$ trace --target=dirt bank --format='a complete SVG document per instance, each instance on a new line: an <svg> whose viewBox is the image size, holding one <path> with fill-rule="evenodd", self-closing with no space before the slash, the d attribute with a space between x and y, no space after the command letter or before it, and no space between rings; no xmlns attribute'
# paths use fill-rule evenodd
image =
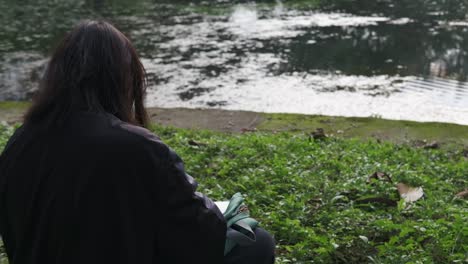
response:
<svg viewBox="0 0 468 264"><path fill-rule="evenodd" d="M318 128L323 128L326 134L340 137L353 138L372 139L423 146L435 142L442 146L463 147L468 146L468 126L442 123L424 123L407 121L389 120L377 118L361 118L339 117L292 114L271 114L241 111L231 111L215 109L157 108L149 108L149 114L153 122L161 125L192 129L203 129L233 133L254 131L287 132L311 133ZM0 102L0 122L6 122L10 124L21 122L21 117L29 104L20 102Z"/></svg>
<svg viewBox="0 0 468 264"><path fill-rule="evenodd" d="M260 113L241 111L230 111L214 109L197 109L175 108L170 109L156 108L150 108L149 113L152 121L159 124L173 126L181 128L198 129L205 129L226 132L239 132L254 129L265 120L264 114Z"/></svg>

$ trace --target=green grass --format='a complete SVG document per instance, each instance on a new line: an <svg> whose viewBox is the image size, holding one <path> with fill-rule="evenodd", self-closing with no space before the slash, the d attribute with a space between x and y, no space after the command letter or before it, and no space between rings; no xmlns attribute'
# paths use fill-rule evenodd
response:
<svg viewBox="0 0 468 264"><path fill-rule="evenodd" d="M264 114L265 121L257 127L261 131L312 131L318 128L323 128L329 134L340 137L347 138L376 139L397 143L414 144L424 140L428 142L436 141L448 149L453 149L462 146L468 146L468 126L454 124L430 122L423 123L419 122L395 120L390 120L378 118L341 117L310 115L290 114Z"/></svg>
<svg viewBox="0 0 468 264"><path fill-rule="evenodd" d="M417 148L408 146L353 139L332 138L316 141L301 132L262 132L239 134L229 134L158 127L153 130L185 160L187 171L200 182L200 190L215 200L226 200L237 191L243 193L254 217L276 237L278 263L466 263L468 256L468 209L466 200L454 197L456 193L468 187L468 161L461 149L449 151ZM424 198L412 204L404 204L399 198L395 185L399 182L423 187L425 194ZM378 170L392 175L392 182L378 181L368 184L367 177ZM0 127L0 150L12 132L12 128ZM381 200L392 200L397 205L388 205Z"/></svg>
<svg viewBox="0 0 468 264"><path fill-rule="evenodd" d="M31 105L30 104L30 103L26 101L0 101L0 111L14 110L21 111L19 110L24 110Z"/></svg>
<svg viewBox="0 0 468 264"><path fill-rule="evenodd" d="M438 141L443 149L448 150L458 149L460 146L468 147L468 126L444 123L428 122L424 123L420 122L393 120L371 117L366 118L358 117L341 117L313 115L260 113L262 122L255 127L260 131L271 132L292 132L296 133L311 132L318 128L323 128L327 134L342 138L360 138L364 140L375 139L401 144L422 145L424 140L429 143L433 141ZM4 101L6 102L0 102L0 120L5 120L10 123L14 123L20 121L26 109L30 106L29 102Z"/></svg>

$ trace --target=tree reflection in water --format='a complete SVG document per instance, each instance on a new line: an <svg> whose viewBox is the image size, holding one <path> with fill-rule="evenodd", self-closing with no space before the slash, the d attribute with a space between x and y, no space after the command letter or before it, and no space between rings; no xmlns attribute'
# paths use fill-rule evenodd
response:
<svg viewBox="0 0 468 264"><path fill-rule="evenodd" d="M244 1L202 1L106 0L20 1L6 0L0 2L0 100L29 98L43 70L48 54L60 37L80 19L104 17L114 23L131 37L146 62L152 87L164 86L179 92L178 100L189 102L207 93L217 92L217 86L205 86L204 81L229 85L218 80L224 76L236 78L233 86L248 83L249 79L265 77L253 75L239 78L232 71L242 71L246 60L257 63L248 70L260 69L267 76L284 74L288 76L321 75L338 74L346 76L386 76L395 77L416 76L413 86L454 92L460 98L466 98L468 65L468 19L466 15L468 4L467 0L327 0L257 1L256 5L248 4ZM244 19L248 15L250 20L241 21L245 25L236 25L234 20ZM348 91L357 91L359 87L340 87ZM428 82L428 77L439 77L445 79ZM161 73L167 67L175 71ZM173 81L181 79L182 85ZM368 22L360 23L361 17ZM245 3L240 7L234 4Z"/></svg>

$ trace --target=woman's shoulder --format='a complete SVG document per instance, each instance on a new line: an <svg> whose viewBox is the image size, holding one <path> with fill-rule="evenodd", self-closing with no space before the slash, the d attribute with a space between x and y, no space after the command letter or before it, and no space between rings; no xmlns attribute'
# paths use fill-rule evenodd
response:
<svg viewBox="0 0 468 264"><path fill-rule="evenodd" d="M111 127L114 132L118 134L118 138L123 141L129 141L136 147L141 147L146 148L156 149L160 152L168 154L170 150L168 146L154 133L148 129L143 127L124 122L117 118L111 116Z"/></svg>
<svg viewBox="0 0 468 264"><path fill-rule="evenodd" d="M149 129L128 123L121 120L112 114L104 112L81 111L73 113L64 128L65 129L58 132L60 134L71 135L88 138L96 138L104 142L115 141L125 142L130 141L135 144L139 142L145 143L146 142L152 142L160 144L163 144L159 137L149 130Z"/></svg>
<svg viewBox="0 0 468 264"><path fill-rule="evenodd" d="M112 124L113 128L114 128L131 137L135 139L139 140L143 142L147 142L159 144L165 144L161 141L160 137L148 129L140 126L135 125L118 120L118 121Z"/></svg>

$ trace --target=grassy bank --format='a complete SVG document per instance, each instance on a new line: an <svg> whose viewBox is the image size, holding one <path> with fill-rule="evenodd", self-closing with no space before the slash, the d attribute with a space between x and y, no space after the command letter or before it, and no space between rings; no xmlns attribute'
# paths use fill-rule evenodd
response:
<svg viewBox="0 0 468 264"><path fill-rule="evenodd" d="M159 108L149 108L149 113L153 122L165 126L173 126L183 128L189 128L204 129L227 132L237 132L253 129L264 132L278 132L309 133L319 128L323 128L327 134L340 138L359 138L365 140L370 139L408 145L419 146L436 141L445 150L456 150L461 148L468 147L468 126L444 123L428 122L424 123L411 121L390 120L372 117L367 118L351 117L341 117L293 114L276 114L241 111L230 111L215 109L196 109L174 108L169 109ZM0 102L0 120L11 124L21 122L22 115L29 106L29 102L10 102Z"/></svg>
<svg viewBox="0 0 468 264"><path fill-rule="evenodd" d="M391 120L379 118L365 117L339 117L310 115L290 114L265 114L263 122L258 125L258 129L264 131L312 131L318 128L323 128L327 134L331 134L337 137L348 138L374 139L382 141L388 141L393 143L415 145L421 145L424 141L429 142L438 142L447 149L454 149L468 145L468 126L447 123L427 122L420 122L396 120Z"/></svg>
<svg viewBox="0 0 468 264"><path fill-rule="evenodd" d="M245 194L253 216L261 221L261 225L273 233L278 243L278 263L439 263L466 262L468 257L468 216L467 201L456 197L457 193L468 187L468 161L463 151L446 151L435 149L414 148L409 146L352 139L330 138L315 140L305 133L283 132L279 133L263 132L232 134L195 130L155 127L154 131L184 158L187 170L200 182L200 190L216 200L225 200L237 191ZM425 194L423 198L413 203L405 203L400 198L395 185L400 182L423 188ZM11 128L0 127L0 150L12 132ZM375 172L386 172L392 179L368 181L368 177Z"/></svg>

